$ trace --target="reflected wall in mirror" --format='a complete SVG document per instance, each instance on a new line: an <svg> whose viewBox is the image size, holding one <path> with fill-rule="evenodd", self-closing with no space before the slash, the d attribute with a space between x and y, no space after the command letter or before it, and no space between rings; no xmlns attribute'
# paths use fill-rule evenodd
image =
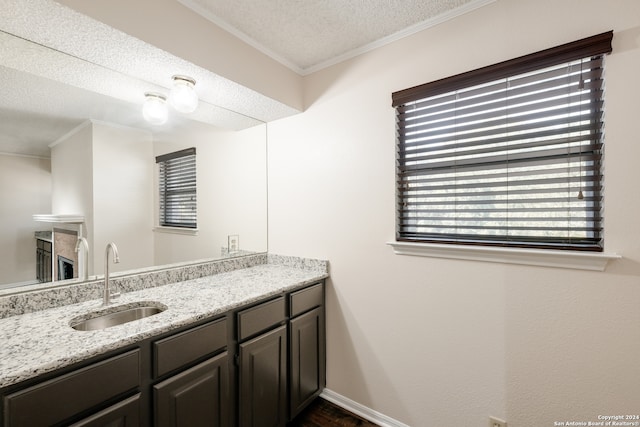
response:
<svg viewBox="0 0 640 427"><path fill-rule="evenodd" d="M51 175L50 160L45 158L22 156L2 153L0 159L0 287L5 287L12 284L33 283L36 279L36 256L37 258L35 232L45 229L44 225L35 223L32 218L33 213L45 212L51 209Z"/></svg>
<svg viewBox="0 0 640 427"><path fill-rule="evenodd" d="M56 63L71 67L80 61L83 69L97 68L102 81L112 76L116 85L124 79L133 86L156 89L155 85L37 45L0 31L1 58L13 58L0 65L0 77L4 81L0 93L0 290L52 279L81 276L84 251L70 250L80 236L86 237L89 249L88 272L90 276L102 274L106 243L117 243L121 262L109 268L115 272L182 262L242 255L267 251L266 123L220 108L201 99L195 118L176 113L167 125L153 127L142 120L141 105L40 75L36 64L31 71L15 59L27 50L31 57L54 55ZM157 228L158 185L155 156L189 147L196 147L198 229L195 233ZM33 214L73 214L85 217L81 225L33 221ZM239 235L240 251L229 254L226 250L229 235ZM223 116L233 123L230 129L220 125ZM39 263L51 266L48 276ZM216 114L217 120L206 120ZM140 89L140 100L145 90Z"/></svg>

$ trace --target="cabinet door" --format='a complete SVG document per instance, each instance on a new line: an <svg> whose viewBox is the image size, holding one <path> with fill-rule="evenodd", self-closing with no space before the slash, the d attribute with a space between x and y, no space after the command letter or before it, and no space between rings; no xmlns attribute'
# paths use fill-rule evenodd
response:
<svg viewBox="0 0 640 427"><path fill-rule="evenodd" d="M325 353L324 320L322 307L319 307L290 321L290 418L292 419L314 399L321 392L325 385Z"/></svg>
<svg viewBox="0 0 640 427"><path fill-rule="evenodd" d="M94 415L72 425L69 427L138 427L140 424L140 403L139 405L140 392L138 394L116 404Z"/></svg>
<svg viewBox="0 0 640 427"><path fill-rule="evenodd" d="M226 352L172 377L154 386L155 427L196 427L200 426L215 427L227 427L229 423L229 411L230 407L227 352Z"/></svg>
<svg viewBox="0 0 640 427"><path fill-rule="evenodd" d="M240 359L239 380L240 384L239 417L241 427L277 427L286 425L286 374L287 358L286 353L287 343L286 324L272 331L259 336L240 345L239 355Z"/></svg>

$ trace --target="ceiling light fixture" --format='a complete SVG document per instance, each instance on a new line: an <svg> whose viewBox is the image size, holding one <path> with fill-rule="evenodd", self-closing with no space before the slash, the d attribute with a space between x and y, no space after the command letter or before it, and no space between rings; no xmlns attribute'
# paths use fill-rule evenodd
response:
<svg viewBox="0 0 640 427"><path fill-rule="evenodd" d="M157 93L149 92L145 94L146 99L143 108L143 115L145 120L154 125L162 125L167 121L168 115L168 109L166 103L166 96Z"/></svg>
<svg viewBox="0 0 640 427"><path fill-rule="evenodd" d="M179 75L174 75L172 78L174 82L173 86L171 89L169 97L169 101L176 110L183 113L190 113L196 110L198 103L198 97L194 88L196 81L190 77Z"/></svg>

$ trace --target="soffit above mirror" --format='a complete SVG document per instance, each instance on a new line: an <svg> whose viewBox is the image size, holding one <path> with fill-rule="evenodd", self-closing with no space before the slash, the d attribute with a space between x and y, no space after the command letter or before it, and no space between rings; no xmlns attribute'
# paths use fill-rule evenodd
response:
<svg viewBox="0 0 640 427"><path fill-rule="evenodd" d="M3 0L0 23L0 77L4 81L0 98L0 110L4 117L16 119L0 127L1 151L12 152L11 145L23 145L29 138L54 140L61 135L60 128L65 131L89 118L136 127L147 128L157 133L169 130L174 131L192 120L210 124L223 129L238 130L298 113L299 111L200 67L50 0ZM196 80L196 89L200 102L198 109L189 115L173 114L174 118L166 127L151 127L142 120L141 110L145 92L168 93L174 74L188 75ZM38 123L38 129L27 135L24 126L17 127L17 122L24 124Z"/></svg>

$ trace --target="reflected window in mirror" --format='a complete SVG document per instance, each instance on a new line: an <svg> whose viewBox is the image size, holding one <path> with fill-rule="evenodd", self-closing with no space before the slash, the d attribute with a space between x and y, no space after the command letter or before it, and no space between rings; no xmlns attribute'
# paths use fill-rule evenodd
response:
<svg viewBox="0 0 640 427"><path fill-rule="evenodd" d="M156 157L156 161L158 165L159 201L159 226L195 229L197 227L196 148L190 148L166 154Z"/></svg>

